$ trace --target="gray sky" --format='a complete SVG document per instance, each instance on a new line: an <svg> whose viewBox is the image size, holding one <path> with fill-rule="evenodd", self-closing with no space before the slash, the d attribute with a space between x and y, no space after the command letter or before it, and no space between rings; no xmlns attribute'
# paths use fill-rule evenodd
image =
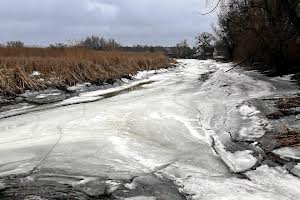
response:
<svg viewBox="0 0 300 200"><path fill-rule="evenodd" d="M40 44L45 45L56 42L65 42L69 40L77 40L85 37L89 35L96 35L113 38L125 45L138 44L161 45L173 45L186 38L190 44L194 44L194 37L198 32L207 31L211 31L211 24L216 21L216 14L204 16L199 14L205 9L205 0L0 0L0 42L12 40L21 40L28 44Z"/></svg>

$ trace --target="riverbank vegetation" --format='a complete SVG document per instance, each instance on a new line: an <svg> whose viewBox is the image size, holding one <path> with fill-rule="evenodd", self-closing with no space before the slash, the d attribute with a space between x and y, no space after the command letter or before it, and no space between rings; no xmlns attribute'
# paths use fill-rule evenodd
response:
<svg viewBox="0 0 300 200"><path fill-rule="evenodd" d="M223 45L226 49L231 60L236 60L251 64L258 63L260 67L266 67L280 73L284 73L299 70L300 62L300 46L299 42L300 30L300 24L299 11L300 5L298 0L225 0L221 5L218 20L218 25L215 30L219 40L219 44Z"/></svg>
<svg viewBox="0 0 300 200"><path fill-rule="evenodd" d="M124 77L129 77L129 75L133 75L142 70L151 70L170 67L170 60L163 53L159 52L152 53L148 52L124 52L114 48L109 47L109 50L103 50L96 44L99 49L85 48L81 46L65 47L57 45L50 48L34 48L24 47L18 42L16 47L12 42L8 47L0 47L0 95L5 96L22 93L26 90L41 90L51 86L52 87L63 88L67 86L72 86L81 83L89 82L95 84L99 84ZM111 42L111 44L117 46L116 43ZM87 45L91 44L85 41Z"/></svg>

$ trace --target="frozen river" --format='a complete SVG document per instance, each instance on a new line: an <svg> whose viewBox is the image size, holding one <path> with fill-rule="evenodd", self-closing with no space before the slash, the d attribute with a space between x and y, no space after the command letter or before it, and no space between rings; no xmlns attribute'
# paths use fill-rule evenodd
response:
<svg viewBox="0 0 300 200"><path fill-rule="evenodd" d="M106 184L114 185L116 191L120 180L131 180L135 177L146 176L150 175L160 180L169 181L175 186L177 190L187 198L196 199L300 199L300 180L280 167L273 168L263 165L253 169L257 161L250 150L236 151L226 151L225 147L231 133L237 137L250 140L254 138L261 137L268 128L268 124L260 116L256 108L246 103L249 99L265 97L277 92L288 92L283 87L281 91L270 81L255 78L240 71L224 72L231 68L230 64L219 64L212 61L179 60L179 66L167 71L162 71L154 74L140 73L139 78L150 82L128 92L93 102L44 110L6 118L0 120L0 173L2 177L9 175L18 175L31 181L40 178L76 185L83 184L94 178L105 177ZM151 193L142 195L138 193L126 199L173 199L167 196L161 197ZM101 95L101 92L91 92L80 96L84 99ZM124 189L132 190L137 186L133 183L128 183Z"/></svg>

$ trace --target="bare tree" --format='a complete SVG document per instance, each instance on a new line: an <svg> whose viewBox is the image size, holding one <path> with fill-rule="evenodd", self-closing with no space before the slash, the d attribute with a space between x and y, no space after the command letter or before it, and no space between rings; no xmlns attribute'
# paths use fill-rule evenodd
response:
<svg viewBox="0 0 300 200"><path fill-rule="evenodd" d="M92 36L88 37L84 40L80 42L80 46L84 47L85 48L93 49L98 50L111 50L119 48L121 45L114 40L115 39L110 39L106 40L105 38L96 36Z"/></svg>
<svg viewBox="0 0 300 200"><path fill-rule="evenodd" d="M212 41L213 43L216 39L214 35L210 33L206 32L205 32L198 34L196 37L196 46L199 47L204 48L212 45Z"/></svg>
<svg viewBox="0 0 300 200"><path fill-rule="evenodd" d="M191 53L191 49L188 44L187 41L188 40L184 40L182 41L176 45L175 56L175 57L180 58L187 58Z"/></svg>
<svg viewBox="0 0 300 200"><path fill-rule="evenodd" d="M24 43L20 41L8 41L6 45L8 48L23 48L24 47Z"/></svg>
<svg viewBox="0 0 300 200"><path fill-rule="evenodd" d="M296 9L299 4L299 0L227 0L225 4L220 8L218 26L214 28L220 42L221 41L230 49L231 55L237 59L251 59L253 61L258 61L276 67L277 71L281 71L286 68L288 61L287 50L289 41L294 40L299 34L299 19L296 12Z"/></svg>

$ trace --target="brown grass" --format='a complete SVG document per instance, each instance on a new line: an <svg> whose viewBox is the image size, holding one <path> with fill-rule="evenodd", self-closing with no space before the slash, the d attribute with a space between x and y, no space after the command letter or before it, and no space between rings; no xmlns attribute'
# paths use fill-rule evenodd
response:
<svg viewBox="0 0 300 200"><path fill-rule="evenodd" d="M291 98L283 98L279 99L279 100L276 105L278 108L283 109L289 109L293 108L300 107L300 97L293 97Z"/></svg>
<svg viewBox="0 0 300 200"><path fill-rule="evenodd" d="M170 67L169 59L161 53L135 53L115 51L107 52L98 51L76 48L59 49L39 48L0 48L0 95L15 95L26 90L40 90L50 86L59 87L71 86L80 83L89 82L98 84L107 80L117 79L131 74L135 74L141 70L149 70ZM31 76L34 70L42 74L39 76Z"/></svg>
<svg viewBox="0 0 300 200"><path fill-rule="evenodd" d="M300 114L300 112L294 108L300 107L300 97L285 97L287 98L282 98L276 99L278 101L275 104L275 105L278 109L277 111L268 115L267 116L268 119L279 119L286 116L296 115ZM275 99L271 99L271 100L275 100Z"/></svg>
<svg viewBox="0 0 300 200"><path fill-rule="evenodd" d="M278 133L275 137L276 145L277 143L277 148L287 147L296 146L300 146L300 133L290 129L286 127L284 127L284 130L280 133Z"/></svg>

